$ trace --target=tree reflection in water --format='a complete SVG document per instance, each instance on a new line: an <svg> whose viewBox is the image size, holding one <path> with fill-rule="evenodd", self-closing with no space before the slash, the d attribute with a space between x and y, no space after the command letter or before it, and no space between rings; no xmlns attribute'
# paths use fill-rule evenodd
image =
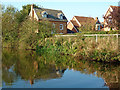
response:
<svg viewBox="0 0 120 90"><path fill-rule="evenodd" d="M35 83L34 81L37 80L45 80L61 78L63 75L66 69L72 69L76 71L80 71L80 73L89 74L95 75L95 76L103 78L105 82L105 85L109 86L109 88L119 88L120 90L120 64L113 64L107 63L107 64L99 62L79 60L79 58L74 58L71 56L67 56L65 55L63 56L57 53L55 54L49 54L39 55L34 51L26 50L19 50L3 49L2 60L3 74L2 78L6 85L11 85L17 81L17 77L20 76L22 80L28 81L31 85Z"/></svg>

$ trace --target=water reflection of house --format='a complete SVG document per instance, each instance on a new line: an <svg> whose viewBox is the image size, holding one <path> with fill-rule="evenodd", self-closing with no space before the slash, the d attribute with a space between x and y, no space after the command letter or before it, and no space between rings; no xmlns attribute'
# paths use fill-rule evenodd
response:
<svg viewBox="0 0 120 90"><path fill-rule="evenodd" d="M48 20L53 26L56 30L56 33L60 33L63 34L67 33L67 19L62 11L60 10L47 9L43 8L34 8L34 5L31 5L31 10L29 16L30 16L37 20L37 21Z"/></svg>
<svg viewBox="0 0 120 90"><path fill-rule="evenodd" d="M62 77L66 69L58 69L56 70L55 68L51 68L51 71L48 73L43 74L45 75L41 75L35 76L35 79L31 79L29 80L31 85L34 84L35 81L38 80L44 80L57 79ZM39 72L38 71L38 73L39 73ZM42 73L42 72L41 71L41 73Z"/></svg>
<svg viewBox="0 0 120 90"><path fill-rule="evenodd" d="M95 75L98 77L102 77L103 78L105 83L104 82L104 86L108 86L109 88L109 90L120 90L120 73L117 69L116 71L113 67L113 69L110 69L112 70L108 69L105 71L97 71ZM108 65L107 69L108 67L109 67ZM107 70L111 70L109 71Z"/></svg>
<svg viewBox="0 0 120 90"><path fill-rule="evenodd" d="M102 28L102 26L97 16L95 19L91 17L75 16L71 19L73 20L70 20L67 26L67 29L72 31L76 33L79 32L79 28L82 27L88 27L88 25L90 29L90 26L92 30L93 29L95 28L95 30L101 30Z"/></svg>
<svg viewBox="0 0 120 90"><path fill-rule="evenodd" d="M66 69L59 69L57 70L53 69L48 75L47 73L42 77L41 78L41 79L46 80L58 78L61 78L63 75ZM44 79L44 77L45 77L45 78Z"/></svg>
<svg viewBox="0 0 120 90"><path fill-rule="evenodd" d="M111 76L109 77L111 78L105 78L107 77L104 78L106 86L109 86L109 90L120 90L120 72L116 72Z"/></svg>

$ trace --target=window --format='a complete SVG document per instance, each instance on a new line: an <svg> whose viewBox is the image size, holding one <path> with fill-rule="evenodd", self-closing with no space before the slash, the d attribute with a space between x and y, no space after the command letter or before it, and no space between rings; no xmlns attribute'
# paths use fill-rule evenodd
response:
<svg viewBox="0 0 120 90"><path fill-rule="evenodd" d="M45 14L41 16L44 18L47 18L47 14Z"/></svg>
<svg viewBox="0 0 120 90"><path fill-rule="evenodd" d="M63 15L60 15L60 19L63 19Z"/></svg>
<svg viewBox="0 0 120 90"><path fill-rule="evenodd" d="M58 17L59 19L63 19L63 14L62 13L58 13Z"/></svg>
<svg viewBox="0 0 120 90"><path fill-rule="evenodd" d="M55 28L55 24L53 22L53 28Z"/></svg>
<svg viewBox="0 0 120 90"><path fill-rule="evenodd" d="M112 19L109 19L109 23L112 23Z"/></svg>
<svg viewBox="0 0 120 90"><path fill-rule="evenodd" d="M56 33L55 32L55 24L53 22L52 27L51 35L52 34Z"/></svg>
<svg viewBox="0 0 120 90"><path fill-rule="evenodd" d="M110 19L112 19L112 16L107 17Z"/></svg>
<svg viewBox="0 0 120 90"><path fill-rule="evenodd" d="M100 30L100 26L97 26L97 29Z"/></svg>
<svg viewBox="0 0 120 90"><path fill-rule="evenodd" d="M42 12L42 17L45 18L47 18L48 13L45 11Z"/></svg>
<svg viewBox="0 0 120 90"><path fill-rule="evenodd" d="M60 24L60 30L63 30L63 24Z"/></svg>
<svg viewBox="0 0 120 90"><path fill-rule="evenodd" d="M100 30L100 26L102 26L100 24L96 24L96 30Z"/></svg>

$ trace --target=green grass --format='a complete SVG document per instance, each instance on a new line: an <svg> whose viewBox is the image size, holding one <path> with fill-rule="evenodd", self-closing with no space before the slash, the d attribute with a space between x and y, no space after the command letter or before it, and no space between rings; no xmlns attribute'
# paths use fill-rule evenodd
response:
<svg viewBox="0 0 120 90"><path fill-rule="evenodd" d="M43 44L40 45L44 47L43 48L39 48L39 46L37 49L39 53L40 51L42 55L43 52L52 53L50 52L59 53L68 54L73 56L75 57L79 57L79 59L84 60L91 60L95 61L93 60L108 62L113 62L120 61L120 52L118 50L118 40L117 38L113 36L107 37L98 37L98 42L96 42L94 37L84 37L81 36L77 37L63 37L51 38L47 38Z"/></svg>
<svg viewBox="0 0 120 90"><path fill-rule="evenodd" d="M82 31L82 34L118 34L119 32L119 30L114 30L116 31ZM75 33L75 35L78 35L80 33Z"/></svg>

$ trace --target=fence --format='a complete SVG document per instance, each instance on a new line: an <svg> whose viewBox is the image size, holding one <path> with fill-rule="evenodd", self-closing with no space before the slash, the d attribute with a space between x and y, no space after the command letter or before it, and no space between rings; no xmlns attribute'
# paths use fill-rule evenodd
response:
<svg viewBox="0 0 120 90"><path fill-rule="evenodd" d="M96 39L96 43L98 40L98 36L116 36L116 38L118 38L120 34L85 34L82 36L87 36L85 37L89 36L93 36L94 37L95 35ZM55 37L75 37L79 35L77 35L55 35Z"/></svg>

